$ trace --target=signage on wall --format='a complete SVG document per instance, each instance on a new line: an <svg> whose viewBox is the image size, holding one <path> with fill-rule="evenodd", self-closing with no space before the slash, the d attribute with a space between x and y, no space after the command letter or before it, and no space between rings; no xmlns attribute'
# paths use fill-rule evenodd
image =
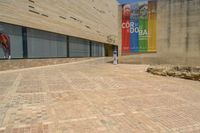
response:
<svg viewBox="0 0 200 133"><path fill-rule="evenodd" d="M122 54L127 54L143 52L156 52L156 4L156 0L144 0L137 2L123 5L122 8Z"/></svg>

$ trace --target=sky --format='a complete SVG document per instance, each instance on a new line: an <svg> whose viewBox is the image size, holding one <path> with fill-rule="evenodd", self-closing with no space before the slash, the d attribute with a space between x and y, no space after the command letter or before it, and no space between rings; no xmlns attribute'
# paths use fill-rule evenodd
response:
<svg viewBox="0 0 200 133"><path fill-rule="evenodd" d="M144 0L117 0L120 4L131 3L141 1L146 1Z"/></svg>

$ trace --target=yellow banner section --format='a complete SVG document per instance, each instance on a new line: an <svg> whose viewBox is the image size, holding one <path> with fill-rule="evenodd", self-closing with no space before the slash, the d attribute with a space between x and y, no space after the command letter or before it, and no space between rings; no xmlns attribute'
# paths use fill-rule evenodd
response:
<svg viewBox="0 0 200 133"><path fill-rule="evenodd" d="M149 13L148 16L148 37L149 35L148 40L148 52L156 52L156 2L154 1L149 1L148 6Z"/></svg>

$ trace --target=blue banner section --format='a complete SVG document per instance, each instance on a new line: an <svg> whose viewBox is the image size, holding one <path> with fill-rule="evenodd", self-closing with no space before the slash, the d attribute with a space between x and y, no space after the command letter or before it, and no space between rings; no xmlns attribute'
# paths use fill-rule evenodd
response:
<svg viewBox="0 0 200 133"><path fill-rule="evenodd" d="M131 52L139 52L139 44L138 46L139 42L139 5L137 3L133 3L132 5L131 3L131 12L130 27L130 34L131 32L130 36L131 35L130 39L131 43L130 46L131 44L131 49L130 47Z"/></svg>
<svg viewBox="0 0 200 133"><path fill-rule="evenodd" d="M134 3L143 2L147 0L119 0L117 1L121 4Z"/></svg>

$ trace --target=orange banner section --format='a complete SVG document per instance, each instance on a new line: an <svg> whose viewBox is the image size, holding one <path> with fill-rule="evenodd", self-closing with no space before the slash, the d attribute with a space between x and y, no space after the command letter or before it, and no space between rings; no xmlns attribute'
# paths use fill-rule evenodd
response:
<svg viewBox="0 0 200 133"><path fill-rule="evenodd" d="M148 52L156 52L156 2L154 1L149 1L148 4L149 15L148 16L148 37L149 35L148 40Z"/></svg>

